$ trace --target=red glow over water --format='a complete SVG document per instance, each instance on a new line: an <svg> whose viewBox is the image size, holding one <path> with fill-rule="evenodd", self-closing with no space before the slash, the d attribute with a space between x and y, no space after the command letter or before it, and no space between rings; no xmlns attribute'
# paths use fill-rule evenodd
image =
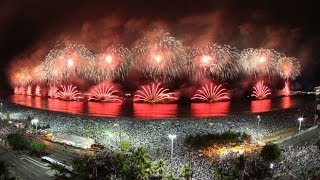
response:
<svg viewBox="0 0 320 180"><path fill-rule="evenodd" d="M57 99L48 99L44 97L39 97L19 95L11 96L11 102L22 105L35 108L69 113L108 117L132 117L144 119L159 119L193 117L198 117L202 118L206 117L223 116L244 112L247 113L257 113L302 106L308 103L312 103L316 99L312 98L299 97L292 96L272 99L254 100L250 102L236 101L225 102L205 103L177 104L158 104L136 103L127 102L117 103L107 103L79 101L80 102L70 101L64 101ZM316 107L320 110L320 104Z"/></svg>
<svg viewBox="0 0 320 180"><path fill-rule="evenodd" d="M141 118L156 118L154 119L163 118L173 118L177 117L177 104L152 104L138 103L134 103L133 106L133 113L134 117Z"/></svg>
<svg viewBox="0 0 320 180"><path fill-rule="evenodd" d="M122 103L106 103L92 102L88 102L88 113L94 115L100 116L113 117L119 117L121 113L121 107Z"/></svg>
<svg viewBox="0 0 320 180"><path fill-rule="evenodd" d="M283 97L282 100L282 108L285 109L292 107L292 104L291 97Z"/></svg>
<svg viewBox="0 0 320 180"><path fill-rule="evenodd" d="M214 103L192 103L191 106L192 116L197 117L202 117L219 116L226 116L229 114L230 108L230 102L216 102Z"/></svg>
<svg viewBox="0 0 320 180"><path fill-rule="evenodd" d="M262 100L255 100L251 101L251 111L252 113L267 112L271 110L271 99L266 99Z"/></svg>
<svg viewBox="0 0 320 180"><path fill-rule="evenodd" d="M48 99L48 103L47 105L48 109L56 111L68 112L69 113L75 114L79 114L83 113L83 102L71 101L62 101L58 99Z"/></svg>

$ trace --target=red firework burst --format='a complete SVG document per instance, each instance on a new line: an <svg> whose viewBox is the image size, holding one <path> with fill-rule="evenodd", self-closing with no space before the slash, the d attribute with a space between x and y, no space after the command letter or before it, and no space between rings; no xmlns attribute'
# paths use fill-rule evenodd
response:
<svg viewBox="0 0 320 180"><path fill-rule="evenodd" d="M270 95L271 95L270 89L266 86L264 85L264 81L259 81L255 86L253 89L253 92L251 96L252 96L258 99L263 99Z"/></svg>
<svg viewBox="0 0 320 180"><path fill-rule="evenodd" d="M115 88L111 85L107 84L105 87L105 85L101 85L97 87L96 86L93 90L92 89L88 95L88 99L89 101L94 100L92 101L109 102L122 102L122 101L119 96L115 95L118 91L114 89Z"/></svg>
<svg viewBox="0 0 320 180"><path fill-rule="evenodd" d="M157 85L154 83L151 84L153 85L141 86L141 90L138 90L133 100L135 102L141 102L154 103L158 103L170 100L178 100L176 99L178 98L174 97L174 93L167 92L170 90L160 87L161 83L158 83Z"/></svg>
<svg viewBox="0 0 320 180"><path fill-rule="evenodd" d="M76 86L71 85L67 86L61 85L62 91L59 91L58 94L58 98L62 99L63 100L71 101L74 100L79 100L84 98L82 96L81 98L81 93L78 91Z"/></svg>
<svg viewBox="0 0 320 180"><path fill-rule="evenodd" d="M209 87L208 84L207 84L200 89L198 89L196 94L190 99L195 100L199 100L211 103L212 102L226 100L230 99L230 98L227 92L226 93L226 89L222 88L222 85L214 86L211 82Z"/></svg>

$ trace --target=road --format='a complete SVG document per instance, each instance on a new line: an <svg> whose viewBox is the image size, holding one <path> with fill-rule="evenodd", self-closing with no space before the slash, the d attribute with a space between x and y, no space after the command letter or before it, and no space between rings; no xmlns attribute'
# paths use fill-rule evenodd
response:
<svg viewBox="0 0 320 180"><path fill-rule="evenodd" d="M10 150L6 150L2 148L0 148L0 159L5 161L5 162L12 167L9 167L21 177L21 178L18 179L33 180L44 180L51 179L53 178L49 175L50 173L50 168L46 166L46 164L34 158L24 155L18 154L20 153L11 152Z"/></svg>

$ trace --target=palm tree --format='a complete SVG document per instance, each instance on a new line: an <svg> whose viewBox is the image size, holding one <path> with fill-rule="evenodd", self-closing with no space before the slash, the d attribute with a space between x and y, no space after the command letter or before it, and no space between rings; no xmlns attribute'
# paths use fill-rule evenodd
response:
<svg viewBox="0 0 320 180"><path fill-rule="evenodd" d="M187 164L186 164L182 166L179 173L180 176L185 178L186 180L190 180L192 178L193 172L191 166Z"/></svg>
<svg viewBox="0 0 320 180"><path fill-rule="evenodd" d="M144 164L138 164L136 167L136 179L139 180L147 180L149 178L150 174Z"/></svg>
<svg viewBox="0 0 320 180"><path fill-rule="evenodd" d="M134 155L133 153L134 159L135 159L137 164L143 163L143 164L147 163L145 164L150 164L151 166L150 157L148 153L143 147L139 147L135 152L134 150Z"/></svg>
<svg viewBox="0 0 320 180"><path fill-rule="evenodd" d="M169 175L165 176L165 178L163 179L168 180L178 180L178 178L174 176L175 175L171 172Z"/></svg>
<svg viewBox="0 0 320 180"><path fill-rule="evenodd" d="M133 152L134 169L136 170L137 174L137 178L141 179L148 179L148 178L153 172L153 170L151 162L150 156L146 150L144 148L140 147Z"/></svg>
<svg viewBox="0 0 320 180"><path fill-rule="evenodd" d="M159 173L161 177L162 176L164 175L167 170L166 163L166 161L162 159L160 159L155 165L155 171Z"/></svg>

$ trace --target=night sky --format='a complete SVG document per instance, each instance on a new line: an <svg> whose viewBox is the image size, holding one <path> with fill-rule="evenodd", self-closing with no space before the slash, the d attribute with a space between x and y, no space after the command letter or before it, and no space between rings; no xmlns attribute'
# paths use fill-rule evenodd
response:
<svg viewBox="0 0 320 180"><path fill-rule="evenodd" d="M157 1L145 0L125 1L121 0L113 1L83 1L79 0L75 1L69 0L58 1L42 0L1 0L0 5L0 68L1 94L8 92L9 87L6 72L10 63L20 59L37 57L35 52L40 49L46 54L51 44L61 38L70 38L84 43L91 49L98 51L112 42L127 44L134 42L136 33L155 26L163 28L182 41L186 45L195 44L204 39L219 43L232 45L240 49L247 48L271 48L290 56L294 56L301 60L303 69L302 74L297 80L297 84L303 89L309 89L316 85L320 85L319 61L320 33L320 11L316 1L294 1L284 0L248 1L244 0L224 1L167 0Z"/></svg>

